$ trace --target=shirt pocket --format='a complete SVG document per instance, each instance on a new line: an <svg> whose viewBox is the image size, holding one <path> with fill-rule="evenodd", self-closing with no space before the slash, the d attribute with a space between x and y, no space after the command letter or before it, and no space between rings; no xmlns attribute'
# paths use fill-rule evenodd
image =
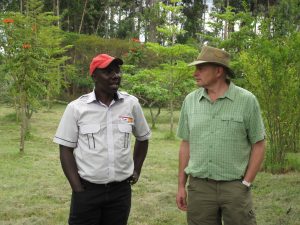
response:
<svg viewBox="0 0 300 225"><path fill-rule="evenodd" d="M80 134L81 134L84 141L89 149L96 149L96 136L99 135L100 131L100 124L87 124L89 125L84 125L80 126Z"/></svg>
<svg viewBox="0 0 300 225"><path fill-rule="evenodd" d="M221 116L221 126L223 126L219 129L224 131L223 135L225 136L229 136L232 138L236 137L237 138L241 137L246 135L246 132L243 117L241 116L233 116L223 115L225 116Z"/></svg>
<svg viewBox="0 0 300 225"><path fill-rule="evenodd" d="M119 135L118 142L119 146L123 149L127 149L130 145L130 139L132 131L132 125L126 124L118 124Z"/></svg>

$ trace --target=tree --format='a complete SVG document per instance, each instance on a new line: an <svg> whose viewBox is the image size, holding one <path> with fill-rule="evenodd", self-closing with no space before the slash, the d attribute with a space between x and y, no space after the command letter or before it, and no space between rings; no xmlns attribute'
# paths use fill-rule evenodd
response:
<svg viewBox="0 0 300 225"><path fill-rule="evenodd" d="M242 71L246 82L243 84L255 93L259 99L266 123L269 146L266 159L265 168L273 172L283 172L286 168L286 154L289 152L295 152L299 151L299 147L300 131L299 127L300 121L300 107L294 103L300 101L300 68L298 63L300 59L299 48L300 37L297 26L299 20L297 13L300 9L296 2L287 0L273 7L269 6L268 15L262 20L258 20L260 26L256 35L251 37L250 45L246 47L240 52L239 57L235 57L235 65Z"/></svg>
<svg viewBox="0 0 300 225"><path fill-rule="evenodd" d="M159 82L164 89L168 90L165 97L165 101L168 103L168 107L170 114L170 137L174 137L174 111L177 105L176 104L177 102L181 102L183 97L194 88L194 82L192 78L192 73L191 68L187 66L186 62L192 61L192 60L197 53L197 50L190 47L191 46L177 44L172 46L165 47L155 43L148 43L147 46L153 51L161 58L165 61L159 65L156 70L156 74L158 75Z"/></svg>
<svg viewBox="0 0 300 225"><path fill-rule="evenodd" d="M206 1L205 1L184 0L183 1L183 7L182 11L186 18L185 22L184 20L183 28L186 32L186 33L182 35L178 35L178 39L180 40L180 43L185 43L191 38L197 40L199 37L198 33L204 33L205 31L205 26L206 14L207 8ZM199 42L204 41L199 39Z"/></svg>
<svg viewBox="0 0 300 225"><path fill-rule="evenodd" d="M164 24L159 26L156 28L158 32L162 36L161 40L161 44L166 45L174 45L177 41L177 37L178 35L182 35L186 32L182 27L184 20L186 19L182 12L183 7L178 5L182 1L178 0L172 0L170 5L167 5L163 3L159 3L163 10L162 13L162 17L166 17L166 20Z"/></svg>
<svg viewBox="0 0 300 225"><path fill-rule="evenodd" d="M175 44L177 40L177 35L186 33L181 27L185 18L181 11L183 6L178 5L182 2L178 0L170 0L171 4L167 5L163 3L160 4L164 11L163 12L167 19L165 24L161 26L157 27L157 31L161 34L162 38L161 45L154 43L147 43L147 47L156 53L160 58L164 59L159 67L162 79L161 82L169 92L167 94L166 99L168 103L168 107L170 114L170 137L174 137L174 133L173 129L174 125L174 117L175 103L179 96L186 94L187 86L190 91L192 86L189 78L191 73L185 62L191 60L197 54L195 49L185 45Z"/></svg>
<svg viewBox="0 0 300 225"><path fill-rule="evenodd" d="M161 15L161 11L159 1L157 0L147 0L146 3L146 7L147 8L143 9L143 12L141 16L142 22L144 28L144 32L143 34L145 38L145 42L157 42L158 37L158 33L157 32L156 27L164 23L165 18Z"/></svg>
<svg viewBox="0 0 300 225"><path fill-rule="evenodd" d="M4 11L14 11L18 12L19 11L20 13L21 9L20 11L20 6L22 6L22 1L12 0L4 0L0 1L0 9Z"/></svg>
<svg viewBox="0 0 300 225"><path fill-rule="evenodd" d="M140 100L142 105L149 108L150 112L151 118L152 129L156 128L156 122L163 106L165 106L167 101L168 89L162 85L161 81L164 80L160 76L162 75L161 70L157 69L144 69L146 70L141 70L137 72L137 73L133 75L129 74L125 74L123 77L122 86L125 90L134 95ZM155 112L155 108L158 110ZM126 67L125 70L126 72Z"/></svg>
<svg viewBox="0 0 300 225"><path fill-rule="evenodd" d="M299 130L300 118L300 106L294 102L300 102L300 69L298 63L300 59L299 50L300 37L299 33L291 36L287 39L270 40L263 38L258 39L255 45L252 49L241 53L241 60L245 77L247 81L246 85L258 96L264 115L266 123L269 145L265 166L267 170L274 172L281 172L285 169L286 163L285 159L287 152L294 151L298 151L300 134Z"/></svg>
<svg viewBox="0 0 300 225"><path fill-rule="evenodd" d="M46 96L50 97L58 93L62 84L60 72L61 66L67 58L60 55L66 50L60 46L62 40L62 36L57 27L53 25L57 18L48 13L42 13L42 5L41 1L35 0L28 0L26 3L26 15L18 13L7 13L1 16L3 24L2 25L3 32L0 33L0 41L3 48L3 58L4 62L3 68L4 69L9 92L13 96L13 100L17 113L19 119L20 117L20 152L24 151L25 138L29 131L29 120L32 114L39 107L41 100Z"/></svg>

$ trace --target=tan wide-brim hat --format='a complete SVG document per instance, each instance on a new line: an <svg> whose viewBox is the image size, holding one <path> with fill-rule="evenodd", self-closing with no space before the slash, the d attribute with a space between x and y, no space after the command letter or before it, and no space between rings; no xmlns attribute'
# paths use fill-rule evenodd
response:
<svg viewBox="0 0 300 225"><path fill-rule="evenodd" d="M202 64L209 63L220 65L225 67L226 68L227 68L229 74L228 75L233 77L234 76L234 72L233 71L230 67L229 65L230 61L230 54L227 52L223 50L216 48L208 46L204 46L201 51L196 60L188 65L191 66Z"/></svg>

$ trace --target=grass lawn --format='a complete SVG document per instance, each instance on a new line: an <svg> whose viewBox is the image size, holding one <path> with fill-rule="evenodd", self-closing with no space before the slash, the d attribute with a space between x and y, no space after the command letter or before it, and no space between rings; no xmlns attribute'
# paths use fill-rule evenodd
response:
<svg viewBox="0 0 300 225"><path fill-rule="evenodd" d="M0 104L0 225L40 225L52 225L67 224L70 196L70 187L61 169L58 154L58 148L56 144L52 143L52 139L65 106L57 105L50 111L41 110L31 119L31 135L26 142L24 155L19 153L19 128L15 122L13 109ZM148 156L145 162L140 180L133 188L132 208L128 225L185 225L185 213L179 211L176 206L175 199L177 188L177 165L179 140L169 140L165 139L169 129L167 122L168 114L163 110L157 129L153 130L153 134L150 144ZM280 175L274 175L267 173L259 173L253 189L254 201L258 225L300 225L300 172L291 172ZM291 155L295 164L300 162L299 154ZM178 118L178 111L175 117Z"/></svg>

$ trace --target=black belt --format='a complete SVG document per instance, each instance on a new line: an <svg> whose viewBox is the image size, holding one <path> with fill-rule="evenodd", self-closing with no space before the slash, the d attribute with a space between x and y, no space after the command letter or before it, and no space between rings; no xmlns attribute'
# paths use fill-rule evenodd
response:
<svg viewBox="0 0 300 225"><path fill-rule="evenodd" d="M82 185L86 187L107 187L119 185L125 183L130 183L131 179L131 177L128 178L122 181L116 181L104 184L99 184L90 182L84 179L80 178Z"/></svg>
<svg viewBox="0 0 300 225"><path fill-rule="evenodd" d="M227 180L216 180L208 178L201 178L197 177L193 177L191 178L204 180L210 182L229 182L238 181L242 181L242 177L241 179Z"/></svg>

